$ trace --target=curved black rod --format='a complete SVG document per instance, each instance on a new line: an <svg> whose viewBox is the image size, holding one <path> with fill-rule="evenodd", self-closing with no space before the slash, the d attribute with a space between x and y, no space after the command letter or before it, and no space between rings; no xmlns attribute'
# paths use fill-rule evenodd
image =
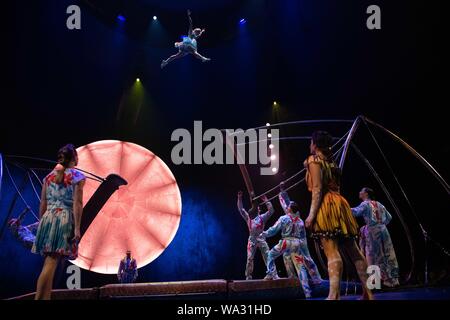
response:
<svg viewBox="0 0 450 320"><path fill-rule="evenodd" d="M361 117L359 115L354 121L350 130L347 136L346 142L344 144L344 150L343 150L339 164L339 168L341 169L341 173L343 173L343 170L347 154L349 146L358 128Z"/></svg>
<svg viewBox="0 0 450 320"><path fill-rule="evenodd" d="M450 195L450 186L434 167L420 154L413 148L407 143L395 134L381 125L367 118L368 117L363 117L364 120L373 125L383 130L383 131L391 136L401 144L420 161L420 162L426 166L426 167L441 184L449 195Z"/></svg>
<svg viewBox="0 0 450 320"><path fill-rule="evenodd" d="M269 193L275 190L279 187L279 184L270 189L266 191L266 192L254 197L253 200L257 200L258 199L264 195ZM306 168L302 168L302 169L288 178L283 181L285 183L291 180L295 177L306 171ZM334 148L351 132L349 131L345 134L339 140L331 147ZM287 188L286 191L290 190L292 188L297 185L302 181L305 179L302 179L302 180ZM333 157L337 157L335 156L341 151L344 146L341 146L333 155ZM277 195L273 196L275 197L269 198L269 201L274 198L278 196Z"/></svg>
<svg viewBox="0 0 450 320"><path fill-rule="evenodd" d="M6 163L5 164L4 166L6 170L5 170L11 181L16 191L13 201L12 201L5 219L0 232L0 239L2 238L10 217L17 201L17 199L19 196L27 208L28 207L29 207L28 203L26 202L11 175L8 167ZM25 175L23 178L22 185L24 184L26 180L27 180ZM34 216L36 217L36 216L32 210L30 209Z"/></svg>
<svg viewBox="0 0 450 320"><path fill-rule="evenodd" d="M372 132L366 121L363 118L363 121L365 124L369 132L382 157L384 161L395 181L400 190L408 205L415 218L420 226L420 227L423 231L422 225L419 218L412 205L406 193L406 192L400 182L391 165L386 156L382 150L376 138Z"/></svg>
<svg viewBox="0 0 450 320"><path fill-rule="evenodd" d="M5 165L6 171L10 179L12 184L13 184L14 188L18 194L22 201L25 205L26 207L30 207L30 211L35 218L39 221L39 219L35 212L33 211L28 203L23 196L16 184L15 181L10 172L8 165L5 162Z"/></svg>
<svg viewBox="0 0 450 320"><path fill-rule="evenodd" d="M405 280L407 283L411 278L415 264L415 257L413 241L408 227L399 209L387 188L379 176L377 172L368 160L356 145L352 142L352 147L358 155L366 165L377 181L385 194L398 217L401 223L406 235L410 249L411 267L409 272Z"/></svg>
<svg viewBox="0 0 450 320"><path fill-rule="evenodd" d="M11 162L11 164L20 169L26 172L28 179L36 196L38 201L41 201L40 196L36 189L32 180L32 178L29 172L29 169L25 168L17 163Z"/></svg>
<svg viewBox="0 0 450 320"><path fill-rule="evenodd" d="M311 140L311 136L288 136L290 137L285 137L273 138L263 139L252 141L247 141L243 143L237 143L236 146L247 145L262 142L280 141L289 140ZM343 137L344 137L349 133L347 132L344 136L340 138L333 138L333 140L338 140L337 144L338 143L342 140Z"/></svg>
<svg viewBox="0 0 450 320"><path fill-rule="evenodd" d="M318 120L302 120L296 121L284 122L273 124L256 127L247 129L248 130L255 130L265 128L270 128L283 126L288 125L301 124L305 124L326 123L352 123L355 121L353 120L349 120L329 119L320 119ZM229 135L232 136L236 134L236 131L235 133ZM225 131L228 129L223 129L220 131Z"/></svg>
<svg viewBox="0 0 450 320"><path fill-rule="evenodd" d="M33 168L29 168L29 169L33 174L36 179L39 183L42 188L43 184L39 177L36 173Z"/></svg>
<svg viewBox="0 0 450 320"><path fill-rule="evenodd" d="M19 158L33 160L40 161L53 164L57 164L57 162L55 161L50 160L41 158L25 156L13 155L7 155L4 157L15 158ZM103 178L90 172L84 170L79 168L75 167L75 169L87 174L88 174L98 179L100 183L105 181L105 178Z"/></svg>

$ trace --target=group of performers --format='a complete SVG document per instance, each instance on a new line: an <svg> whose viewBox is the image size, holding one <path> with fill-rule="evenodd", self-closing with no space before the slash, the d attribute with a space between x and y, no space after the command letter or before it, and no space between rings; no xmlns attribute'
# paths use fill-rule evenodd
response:
<svg viewBox="0 0 450 320"><path fill-rule="evenodd" d="M355 266L363 287L363 299L372 299L373 295L367 287L367 265L376 265L380 267L381 277L385 286L392 287L399 285L398 263L390 236L386 227L392 217L382 204L374 200L373 189L363 188L360 193L360 198L363 202L357 207L352 209L345 198L340 193L340 169L333 160L331 150L332 136L324 131L315 131L312 136L310 147L310 155L305 161L307 187L312 194L309 214L304 224L300 216L297 203L290 201L288 194L284 189L284 183L280 184L280 203L285 213L271 228L263 231L265 224L274 212L272 205L265 195L261 198L268 210L265 214L253 199L252 208L247 213L242 204L242 192L238 192L238 209L248 226L250 234L247 247L246 279L252 279L255 251L259 247L267 269L266 280L278 279L275 263L275 259L282 255L288 277L298 276L306 297L312 297L308 279L309 274L313 284L320 284L322 280L316 265L310 255L308 248L305 226L310 230L311 237L320 243L327 258L328 274L330 286L328 300L340 299L340 286L342 275L343 263L339 250L343 250L348 254ZM281 241L270 250L265 239L274 235L281 231ZM358 248L356 241L360 235L355 217L363 217L366 224L361 230L360 244L362 251Z"/></svg>
<svg viewBox="0 0 450 320"><path fill-rule="evenodd" d="M280 186L279 200L284 213L273 226L264 231L265 225L274 213L274 208L266 196L261 197L263 203L258 205L252 193L252 207L247 212L243 207L242 192L238 193L237 206L240 213L248 225L249 233L245 276L248 281L252 279L255 253L259 249L267 268L265 280L279 279L274 261L282 255L288 277L298 276L306 297L311 297L310 279L313 285L322 283L322 278L309 252L306 229L309 229L310 236L321 244L327 259L330 286L328 299L339 299L343 264L339 250L345 250L353 262L355 266L362 284L364 299L372 299L372 293L367 287L367 264L380 266L381 275L384 285L390 287L399 286L399 269L391 238L386 226L393 218L383 205L374 199L374 192L369 188L363 188L360 193L362 203L357 207L352 209L346 200L340 193L340 170L332 158L331 147L332 137L325 131L315 131L312 136L310 147L310 155L305 161L307 186L312 195L309 214L305 222L301 219L298 204L290 199L282 182ZM58 151L58 165L44 178L39 211L40 221L30 226L21 226L25 211L16 219L10 220L9 226L14 235L34 253L41 254L45 258L43 267L37 282L36 299L50 299L54 274L60 259L76 259L78 255L78 245L80 238L80 226L82 210L83 189L86 178L82 173L74 168L79 161L75 147L69 143ZM136 260L131 257L131 252L127 251L125 258L119 263L118 280L123 283L135 282L138 273ZM281 232L281 240L270 250L265 238L274 236ZM366 224L361 229L361 237L355 217L362 217ZM359 237L362 251L358 248L356 241Z"/></svg>

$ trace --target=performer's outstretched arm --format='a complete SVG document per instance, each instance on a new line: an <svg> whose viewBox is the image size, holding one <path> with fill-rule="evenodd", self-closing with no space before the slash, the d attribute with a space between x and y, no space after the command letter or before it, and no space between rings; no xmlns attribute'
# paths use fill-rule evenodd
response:
<svg viewBox="0 0 450 320"><path fill-rule="evenodd" d="M238 194L237 200L237 204L238 210L241 215L246 222L248 221L249 217L248 213L247 212L243 207L242 199L242 195L243 195L242 191L239 191Z"/></svg>
<svg viewBox="0 0 450 320"><path fill-rule="evenodd" d="M262 233L261 235L266 238L269 237L271 237L277 234L281 229L282 228L281 217L280 217L274 225Z"/></svg>
<svg viewBox="0 0 450 320"><path fill-rule="evenodd" d="M263 195L261 199L265 202L267 207L268 211L261 215L262 220L263 218L264 223L268 221L275 211L271 203L268 199L266 195Z"/></svg>
<svg viewBox="0 0 450 320"><path fill-rule="evenodd" d="M367 202L363 201L358 207L352 208L351 209L353 216L357 217L361 217L365 215L366 210L368 209L368 205Z"/></svg>
<svg viewBox="0 0 450 320"><path fill-rule="evenodd" d="M279 198L280 204L286 214L288 213L287 211L290 201L290 199L287 192L284 189L284 182L283 182L281 183L280 184L280 191Z"/></svg>

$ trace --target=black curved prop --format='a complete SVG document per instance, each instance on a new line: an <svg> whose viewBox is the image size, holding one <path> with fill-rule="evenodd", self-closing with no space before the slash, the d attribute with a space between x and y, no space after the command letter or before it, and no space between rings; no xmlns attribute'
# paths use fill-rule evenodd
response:
<svg viewBox="0 0 450 320"><path fill-rule="evenodd" d="M106 178L101 184L86 204L83 209L83 213L80 226L80 233L82 237L92 222L108 200L112 195L120 186L129 184L126 180L120 176L116 174L109 174Z"/></svg>

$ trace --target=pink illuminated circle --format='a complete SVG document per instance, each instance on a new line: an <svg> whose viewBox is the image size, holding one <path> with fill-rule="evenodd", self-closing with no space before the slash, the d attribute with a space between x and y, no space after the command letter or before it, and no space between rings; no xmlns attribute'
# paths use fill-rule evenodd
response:
<svg viewBox="0 0 450 320"><path fill-rule="evenodd" d="M117 272L120 260L124 257L127 250L131 250L133 256L136 260L139 268L147 265L159 256L171 242L177 231L181 216L181 197L177 183L171 171L163 161L150 151L136 144L112 140L93 142L77 149L79 158L78 167L102 177L115 173L126 179L129 185L121 186L110 198L91 224L81 240L79 247L79 256L73 263L84 269L106 274L113 274ZM101 183L87 178L83 196L84 206Z"/></svg>

